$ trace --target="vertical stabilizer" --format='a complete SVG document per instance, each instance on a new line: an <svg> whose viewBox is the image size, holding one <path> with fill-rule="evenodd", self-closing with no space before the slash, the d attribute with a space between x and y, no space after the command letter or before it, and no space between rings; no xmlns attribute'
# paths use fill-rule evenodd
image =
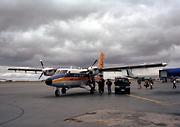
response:
<svg viewBox="0 0 180 127"><path fill-rule="evenodd" d="M101 52L99 56L98 63L98 67L99 69L103 69L104 67L104 62L105 56L103 52Z"/></svg>

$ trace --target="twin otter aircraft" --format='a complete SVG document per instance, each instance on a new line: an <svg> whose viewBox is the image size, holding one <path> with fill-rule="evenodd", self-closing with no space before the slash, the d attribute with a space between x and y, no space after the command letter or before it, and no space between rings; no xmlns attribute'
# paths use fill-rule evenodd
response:
<svg viewBox="0 0 180 127"><path fill-rule="evenodd" d="M42 72L39 78L39 79L43 76L41 75L49 76L45 81L46 85L51 86L56 88L55 92L55 96L59 96L60 94L60 88L62 94L65 94L67 89L79 87L82 88L86 88L86 86L89 86L91 94L94 90L91 84L90 84L87 82L91 79L89 78L94 78L95 76L102 75L103 72L110 72L126 70L132 69L145 68L158 67L162 67L168 65L165 63L160 63L144 64L129 66L110 67L104 67L104 54L102 53L100 53L99 59L94 62L93 65L85 69L78 67L74 67L72 66L68 67L50 68L44 68L43 62L41 61L42 68L10 68L7 70L23 71L28 72L26 71ZM97 66L93 66L97 63L95 62L98 62Z"/></svg>

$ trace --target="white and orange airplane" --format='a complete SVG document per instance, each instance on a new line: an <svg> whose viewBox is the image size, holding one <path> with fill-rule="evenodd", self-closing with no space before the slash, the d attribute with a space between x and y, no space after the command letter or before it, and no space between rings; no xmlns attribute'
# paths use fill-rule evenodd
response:
<svg viewBox="0 0 180 127"><path fill-rule="evenodd" d="M110 67L104 67L104 53L101 52L98 60L95 61L92 66L89 67L84 69L84 68L70 66L68 67L49 68L45 68L43 64L42 60L40 60L42 67L43 68L20 68L22 67L16 68L10 68L7 70L23 71L28 72L26 71L42 72L39 78L40 79L42 75L49 76L45 81L46 85L51 86L56 88L55 92L55 96L60 96L60 88L62 94L65 94L67 89L79 87L82 88L86 88L86 86L89 86L91 94L92 93L94 93L94 89L93 88L88 82L90 78L94 78L99 75L102 75L103 72L109 72L120 71L130 69L147 68L158 67L162 67L167 65L167 63L156 63L144 64L128 66ZM93 66L97 63L98 62L97 66Z"/></svg>

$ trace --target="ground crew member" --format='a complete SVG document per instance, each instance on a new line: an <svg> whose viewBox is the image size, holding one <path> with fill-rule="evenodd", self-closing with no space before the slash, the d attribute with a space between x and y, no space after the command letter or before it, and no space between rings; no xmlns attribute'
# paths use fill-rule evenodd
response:
<svg viewBox="0 0 180 127"><path fill-rule="evenodd" d="M104 82L105 82L103 78L102 76L98 83L99 91L99 92L101 96L104 92Z"/></svg>
<svg viewBox="0 0 180 127"><path fill-rule="evenodd" d="M92 86L92 90L95 91L95 81L94 77L92 77L90 83L91 81Z"/></svg>
<svg viewBox="0 0 180 127"><path fill-rule="evenodd" d="M145 80L144 85L146 88L149 87L149 81L147 80Z"/></svg>
<svg viewBox="0 0 180 127"><path fill-rule="evenodd" d="M176 88L176 79L174 79L173 82L173 89Z"/></svg>
<svg viewBox="0 0 180 127"><path fill-rule="evenodd" d="M92 81L91 79L92 82L93 88L95 91L95 85L96 85L94 77L92 77Z"/></svg>
<svg viewBox="0 0 180 127"><path fill-rule="evenodd" d="M87 85L91 87L90 93L93 94L95 91L95 82L94 77L89 77L89 79L87 83Z"/></svg>
<svg viewBox="0 0 180 127"><path fill-rule="evenodd" d="M149 81L150 90L151 89L153 89L153 85L152 82Z"/></svg>
<svg viewBox="0 0 180 127"><path fill-rule="evenodd" d="M153 89L153 82L152 78L149 79L150 89Z"/></svg>
<svg viewBox="0 0 180 127"><path fill-rule="evenodd" d="M109 96L111 93L111 89L112 83L109 78L108 80L107 78L106 86L107 84L108 92Z"/></svg>
<svg viewBox="0 0 180 127"><path fill-rule="evenodd" d="M142 88L141 83L141 79L138 79L137 82L139 86L139 90L140 89Z"/></svg>

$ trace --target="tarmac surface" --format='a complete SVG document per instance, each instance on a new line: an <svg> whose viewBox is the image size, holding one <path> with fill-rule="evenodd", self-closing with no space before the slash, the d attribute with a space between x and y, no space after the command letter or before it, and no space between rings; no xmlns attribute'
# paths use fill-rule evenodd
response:
<svg viewBox="0 0 180 127"><path fill-rule="evenodd" d="M172 89L172 83L164 83L156 82L153 89L146 88L138 89L137 83L135 82L131 84L131 95L116 95L113 93L110 95L107 94L107 90L105 87L105 93L101 96L97 93L93 94L89 94L89 91L82 89L72 89L68 90L66 95L63 95L59 97L54 97L54 88L46 86L43 82L7 82L9 83L0 82L0 127L37 127L41 126L46 127L93 127L122 127L167 127L180 127L180 84L177 84L177 89Z"/></svg>

